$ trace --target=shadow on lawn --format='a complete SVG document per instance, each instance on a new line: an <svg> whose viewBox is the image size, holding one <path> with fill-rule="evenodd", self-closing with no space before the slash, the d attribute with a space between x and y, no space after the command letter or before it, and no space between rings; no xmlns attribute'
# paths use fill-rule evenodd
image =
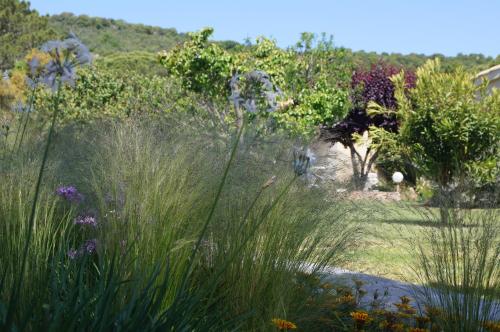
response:
<svg viewBox="0 0 500 332"><path fill-rule="evenodd" d="M387 219L382 219L381 221L382 223L393 224L397 224L409 226L412 225L416 226L429 227L441 227L445 225L436 220L423 219L417 218L406 219L398 218L389 218Z"/></svg>
<svg viewBox="0 0 500 332"><path fill-rule="evenodd" d="M396 224L410 226L433 227L440 228L447 225L444 223L442 223L438 220L426 219L412 218L408 219L396 218L390 218L388 219L384 219L380 221L383 223L392 224ZM476 224L470 224L466 225L462 225L461 227L464 228L468 228L477 227L480 225Z"/></svg>

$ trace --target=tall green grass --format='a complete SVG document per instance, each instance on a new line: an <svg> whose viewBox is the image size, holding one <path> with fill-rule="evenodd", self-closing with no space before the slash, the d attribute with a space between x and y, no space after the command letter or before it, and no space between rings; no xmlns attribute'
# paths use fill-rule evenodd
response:
<svg viewBox="0 0 500 332"><path fill-rule="evenodd" d="M306 262L318 269L342 259L344 250L353 240L353 228L344 223L343 208L319 189L309 187L306 177L293 173L293 142L278 136L262 137L247 126L241 140L235 135L196 126L172 118L166 119L95 123L90 126L68 126L57 130L41 188L29 250L25 277L15 312L15 326L22 330L138 330L225 330L236 329L265 331L274 329L270 322L273 317L300 319L302 303L306 301L295 280ZM25 145L10 161L3 160L0 188L0 263L1 267L0 322L13 286L19 277L19 250L25 243L29 209L37 176L34 165L39 163L39 136L26 134ZM54 195L55 188L60 184L75 185L85 196L84 202L76 206L62 201ZM71 260L65 253L77 247L90 237L98 240L97 253ZM99 224L96 230L73 225L74 217L86 214L94 214Z"/></svg>
<svg viewBox="0 0 500 332"><path fill-rule="evenodd" d="M500 211L496 209L468 210L463 209L445 209L447 224L436 222L436 227L429 228L424 234L422 243L417 245L418 253L418 262L415 267L416 274L419 280L424 286L417 291L417 295L421 302L429 307L434 307L440 309L439 324L447 331L482 331L486 323L491 320L498 320L500 316Z"/></svg>

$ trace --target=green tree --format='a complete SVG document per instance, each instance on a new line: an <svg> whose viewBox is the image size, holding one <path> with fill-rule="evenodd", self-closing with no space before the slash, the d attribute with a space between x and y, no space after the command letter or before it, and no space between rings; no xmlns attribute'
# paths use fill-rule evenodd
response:
<svg viewBox="0 0 500 332"><path fill-rule="evenodd" d="M293 54L291 70L287 71L286 82L286 88L293 101L293 106L286 112L275 114L289 130L295 130L300 133L305 133L314 129L319 125L330 126L344 117L350 108L349 95L352 67L351 63L347 59L346 49L334 47L333 38L323 34L319 36L304 31L296 45L292 50Z"/></svg>
<svg viewBox="0 0 500 332"><path fill-rule="evenodd" d="M335 49L331 43L324 38L318 41L313 34L304 34L301 41L301 46L286 50L279 48L273 40L262 37L257 38L256 43L249 45L240 52L229 52L207 40L214 30L208 28L190 35L190 40L168 52L160 53L160 61L167 69L171 75L180 79L187 90L197 93L211 101L216 101L217 110L224 109L223 114L236 118L236 126L241 124L242 115L240 107L235 107L235 112L228 112L227 108L231 81L234 76L244 77L255 71L264 72L269 78L271 83L281 91L280 104L277 112L258 112L259 116L266 118L271 117L278 128L294 134L307 134L313 132L316 126L323 124L331 124L344 116L348 109L349 66L345 65L343 50ZM266 95L264 90L253 95Z"/></svg>
<svg viewBox="0 0 500 332"><path fill-rule="evenodd" d="M12 68L16 60L20 59L30 50L39 46L44 42L55 37L55 32L49 27L47 18L39 15L37 11L30 9L30 2L15 0L0 0L0 72Z"/></svg>
<svg viewBox="0 0 500 332"><path fill-rule="evenodd" d="M494 181L499 175L498 165L500 154L500 93L497 91L487 96L486 85L474 85L473 76L459 68L448 73L442 69L439 59L428 62L416 72L417 78L415 88L405 92L403 75L399 74L394 79L396 89L395 94L398 104L397 114L401 122L398 140L408 149L410 158L420 174L434 181L440 188L442 192L449 191L450 185L466 183L472 174L482 174L484 181Z"/></svg>
<svg viewBox="0 0 500 332"><path fill-rule="evenodd" d="M176 47L169 52L164 52L160 53L160 61L167 69L171 75L180 78L184 87L191 91L206 95L211 98L217 98L221 96L228 96L229 92L229 82L233 69L233 57L223 49L217 45L208 41L208 39L213 32L213 28L205 28L198 32L189 34L190 39L183 44Z"/></svg>

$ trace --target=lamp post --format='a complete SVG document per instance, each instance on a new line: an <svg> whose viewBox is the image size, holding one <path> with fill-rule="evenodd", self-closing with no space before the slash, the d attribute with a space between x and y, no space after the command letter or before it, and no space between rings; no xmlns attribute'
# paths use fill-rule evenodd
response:
<svg viewBox="0 0 500 332"><path fill-rule="evenodd" d="M403 181L404 177L402 173L397 171L393 173L392 178L393 182L396 184L397 188L397 191L399 194L400 190L400 186L399 186L402 181Z"/></svg>

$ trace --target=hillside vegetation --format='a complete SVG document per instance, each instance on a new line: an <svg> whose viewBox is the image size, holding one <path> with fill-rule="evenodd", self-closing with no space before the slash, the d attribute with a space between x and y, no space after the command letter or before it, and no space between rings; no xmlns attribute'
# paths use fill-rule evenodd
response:
<svg viewBox="0 0 500 332"><path fill-rule="evenodd" d="M185 34L177 32L175 28L164 28L149 26L141 24L133 24L120 20L92 17L85 15L76 16L71 13L61 13L63 14L50 16L49 21L52 27L63 35L71 31L75 33L93 52L104 55L116 52L128 52L135 51L156 52L164 49L168 49L176 44L185 40Z"/></svg>
<svg viewBox="0 0 500 332"><path fill-rule="evenodd" d="M73 32L88 46L92 53L107 58L112 55L113 60L107 59L108 65L118 59L118 68L128 67L133 70L151 66L153 70L159 69L154 62L157 52L164 50L169 50L188 39L187 33L178 32L175 28L165 28L146 25L129 23L119 19L112 19L67 13L49 16L40 16L36 11L29 8L15 0L2 0L2 10L0 10L0 26L5 27L2 31L0 38L9 46L2 49L0 60L0 70L11 69L16 60L22 59L29 49L39 46L44 42L57 36L63 38L67 36L69 32ZM414 69L422 65L428 60L439 57L444 68L449 70L458 66L463 66L468 72L477 72L500 63L500 55L493 57L480 54L461 54L451 57L438 54L427 55L419 54L381 53L344 49L348 60L353 63L355 67L368 69L372 64L382 61L393 66ZM239 51L252 46L251 40L244 43L229 41L214 41L225 50ZM24 13L15 15L12 13Z"/></svg>
<svg viewBox="0 0 500 332"><path fill-rule="evenodd" d="M168 50L177 44L187 40L187 35L178 31L174 28L164 28L126 22L122 20L111 19L81 15L77 16L71 13L64 13L57 15L49 16L49 25L63 36L72 31L94 52L100 55L107 55L119 52L135 52L148 53L155 53L162 50ZM422 54L381 53L361 51L353 51L346 49L356 66L368 68L372 64L382 60L387 63L395 66L415 69L423 64L428 60L439 56L444 67L450 69L461 65L466 69L472 71L480 71L500 62L500 55L495 58L481 54L460 54L452 57L439 54L426 55ZM243 48L249 46L233 41L216 41L221 47L228 50Z"/></svg>

